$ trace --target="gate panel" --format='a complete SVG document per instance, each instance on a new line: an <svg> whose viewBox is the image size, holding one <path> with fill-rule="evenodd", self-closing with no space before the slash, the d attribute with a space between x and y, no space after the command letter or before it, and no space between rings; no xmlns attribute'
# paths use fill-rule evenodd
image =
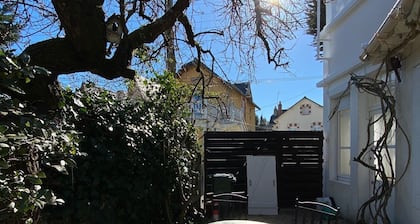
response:
<svg viewBox="0 0 420 224"><path fill-rule="evenodd" d="M308 199L312 200L316 197L322 196L322 153L323 137L322 132L308 131L272 131L268 132L205 132L204 154L205 176L205 197L214 190L211 176L217 173L230 173L236 175L236 182L232 185L232 190L238 192L244 192L247 196L246 159L246 155L269 155L276 156L277 172L277 189L278 203L279 207L293 207L296 196L303 200Z"/></svg>

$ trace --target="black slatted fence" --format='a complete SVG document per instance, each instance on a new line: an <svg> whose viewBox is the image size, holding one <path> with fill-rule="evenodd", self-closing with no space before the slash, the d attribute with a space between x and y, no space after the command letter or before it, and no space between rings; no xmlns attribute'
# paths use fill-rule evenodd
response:
<svg viewBox="0 0 420 224"><path fill-rule="evenodd" d="M232 191L239 192L247 192L246 161L246 155L271 155L276 156L278 196L278 203L279 207L293 207L296 197L302 200L309 199L313 200L316 197L322 196L322 155L323 137L322 132L308 131L274 131L270 132L207 132L205 135L205 165L205 193L214 192L213 178L215 174L226 173L235 174L236 180L232 187Z"/></svg>

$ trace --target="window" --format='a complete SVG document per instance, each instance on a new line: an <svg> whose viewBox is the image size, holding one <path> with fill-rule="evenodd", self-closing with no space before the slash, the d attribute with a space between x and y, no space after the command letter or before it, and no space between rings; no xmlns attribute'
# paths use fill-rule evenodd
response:
<svg viewBox="0 0 420 224"><path fill-rule="evenodd" d="M310 115L311 113L311 105L307 104L302 104L300 107L300 114L303 115Z"/></svg>
<svg viewBox="0 0 420 224"><path fill-rule="evenodd" d="M191 107L193 119L202 119L204 117L203 102L202 97L199 95L194 95L192 98L191 103Z"/></svg>
<svg viewBox="0 0 420 224"><path fill-rule="evenodd" d="M347 109L338 111L338 148L337 157L338 155L337 162L337 180L347 180L350 176L351 172L351 168L350 164L351 160L351 150L350 143L351 137L350 133L351 129L350 124L350 113L349 109Z"/></svg>
<svg viewBox="0 0 420 224"><path fill-rule="evenodd" d="M381 154L382 158L382 161L386 175L389 178L395 177L395 152L396 148L395 131L395 123L394 123L388 136L387 143L388 148L388 152L384 149L383 148ZM383 118L381 119L382 114L378 112L373 115L373 121L378 121L373 124L373 136L374 144L377 145L379 139L383 136L385 129L385 124ZM379 166L377 157L374 157L374 163L377 168ZM392 170L394 171L394 175L392 174ZM377 180L380 180L379 176Z"/></svg>
<svg viewBox="0 0 420 224"><path fill-rule="evenodd" d="M322 122L312 122L311 126L310 127L311 130L314 131L321 131L323 130L323 126Z"/></svg>
<svg viewBox="0 0 420 224"><path fill-rule="evenodd" d="M298 123L289 123L287 127L288 129L288 130L292 131L296 131L300 129L298 128L300 128Z"/></svg>
<svg viewBox="0 0 420 224"><path fill-rule="evenodd" d="M388 120L390 115L388 114L384 117L382 115L382 111L380 108L380 102L376 96L369 98L369 105L371 105L370 111L371 109L370 115L372 122L376 121L370 131L373 138L373 143L375 146L381 143L378 142L383 135L385 131L385 123L384 118ZM395 176L395 168L396 138L395 136L396 132L396 125L394 121L387 137L387 142L388 152L383 148L381 154L382 158L382 162L387 178L393 178L392 169ZM382 80L387 82L390 88L389 94L395 95L395 89L397 78L396 74L392 71L389 75L381 74L379 78ZM378 158L372 155L374 165L377 167L379 166ZM376 180L380 180L379 176Z"/></svg>

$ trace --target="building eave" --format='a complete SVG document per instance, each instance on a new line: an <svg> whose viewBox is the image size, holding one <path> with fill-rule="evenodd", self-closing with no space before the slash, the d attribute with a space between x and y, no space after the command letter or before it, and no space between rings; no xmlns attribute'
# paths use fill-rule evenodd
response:
<svg viewBox="0 0 420 224"><path fill-rule="evenodd" d="M360 59L365 62L369 62L373 63L382 61L384 58L398 54L413 38L417 36L420 31L419 11L420 7L420 0L398 0L393 7L381 25L364 48L362 54L360 55Z"/></svg>

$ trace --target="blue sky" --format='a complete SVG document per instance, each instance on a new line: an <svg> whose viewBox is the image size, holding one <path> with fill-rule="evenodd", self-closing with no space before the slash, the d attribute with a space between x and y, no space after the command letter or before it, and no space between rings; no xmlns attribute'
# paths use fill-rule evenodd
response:
<svg viewBox="0 0 420 224"><path fill-rule="evenodd" d="M255 80L251 80L251 88L254 102L261 108L255 112L258 117L262 116L268 120L272 114L274 108L280 100L284 109L287 109L305 96L323 106L322 88L316 87L316 83L322 79L322 65L321 61L316 60L316 48L310 44L314 36L306 35L303 28L296 32L296 39L290 40L285 43L288 56L289 66L287 70L280 68L274 69L273 64L268 64L266 58L261 56L259 61L254 62L256 65L254 77ZM65 84L79 87L81 81L80 76L64 75L59 79ZM231 69L227 75L231 82L238 82L249 81L248 75L238 76L236 69ZM107 81L96 76L89 76L87 79L91 80L104 86L111 85L121 85L121 82L115 80L111 81ZM223 77L223 74L218 74Z"/></svg>
<svg viewBox="0 0 420 224"><path fill-rule="evenodd" d="M268 119L272 115L274 107L280 100L284 109L288 108L305 96L323 106L322 88L316 87L316 83L322 79L322 65L321 61L316 60L316 48L311 45L313 37L304 33L303 29L296 33L296 39L286 42L286 46L291 47L288 51L289 60L290 64L288 70L280 69L274 70L272 65L268 65L264 57L260 61L256 62L257 66L255 74L256 80L252 82L252 90L254 102L262 109L256 111L257 115L262 116Z"/></svg>
<svg viewBox="0 0 420 224"><path fill-rule="evenodd" d="M255 60L256 69L250 74L245 74L250 70L246 66L240 68L238 64L227 60L223 60L223 52L221 55L219 68L215 68L217 74L231 82L240 82L251 81L251 88L254 102L262 109L256 111L256 115L269 119L273 112L274 107L281 100L284 109L288 108L305 96L314 101L322 105L322 89L316 87L316 83L322 79L322 62L316 60L316 48L311 45L313 37L305 33L305 28L303 27L294 32L295 39L290 40L286 40L283 47L286 49L289 63L287 70L280 68L274 69L274 64L268 64L265 54L261 48L257 53L262 55ZM209 2L196 0L191 8L196 12L205 9L203 14L196 13L192 22L195 29L199 31L211 30L224 25L224 21L219 21L214 15L218 14L217 10L212 13L208 13L207 9L213 7ZM212 49L217 56L220 56L217 51L223 43L210 38L208 39L203 39L201 43L205 48ZM287 1L281 0L272 0L273 4L279 1L287 5ZM301 14L302 18L302 24L305 24L304 14Z"/></svg>
<svg viewBox="0 0 420 224"><path fill-rule="evenodd" d="M316 48L310 45L313 37L305 34L303 27L295 33L296 39L290 40L285 43L285 48L289 57L289 66L287 71L281 68L275 70L273 64L268 64L264 54L255 62L256 68L252 78L245 74L238 75L240 68L235 68L235 64L222 64L223 68L227 70L227 74L218 74L223 77L226 75L230 82L242 82L251 80L251 85L254 102L262 109L256 111L256 115L269 119L273 111L274 106L281 100L284 109L288 108L305 96L322 105L322 89L316 87L316 83L322 79L322 62L315 60ZM65 86L79 87L82 80L91 80L103 86L110 85L114 87L116 85L124 89L123 81L122 79L110 81L102 79L100 77L83 74L77 75L69 75L61 76L60 79ZM201 14L197 13L194 18L196 23L194 27L198 30L204 30L214 28L215 22L213 13ZM193 5L191 9L208 9L201 4L206 2L196 1ZM212 48L218 48L219 42L213 39L209 39L206 43ZM44 39L47 35L43 34L38 34L38 36L43 36L44 38L37 37L32 37L32 44L37 40ZM57 32L49 30L49 34ZM81 79L81 75L86 77Z"/></svg>

